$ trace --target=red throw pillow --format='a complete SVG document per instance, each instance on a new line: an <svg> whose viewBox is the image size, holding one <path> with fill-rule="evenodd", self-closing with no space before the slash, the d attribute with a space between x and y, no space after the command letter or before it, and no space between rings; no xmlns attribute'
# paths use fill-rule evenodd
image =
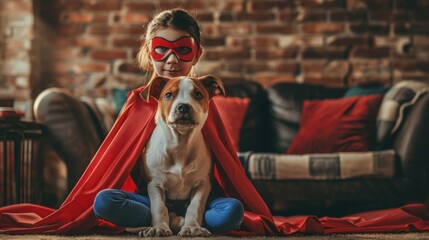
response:
<svg viewBox="0 0 429 240"><path fill-rule="evenodd" d="M228 133L231 140L236 151L239 151L239 146L238 146L240 138L240 132L243 122L250 100L249 98L229 97L217 96L213 98L213 100L217 107L220 116Z"/></svg>
<svg viewBox="0 0 429 240"><path fill-rule="evenodd" d="M358 152L370 150L371 145L374 139L376 115L383 96L381 95L371 95L367 96L361 96L336 99L314 100L304 101L300 128L298 133L287 151L288 154L330 153L339 152Z"/></svg>

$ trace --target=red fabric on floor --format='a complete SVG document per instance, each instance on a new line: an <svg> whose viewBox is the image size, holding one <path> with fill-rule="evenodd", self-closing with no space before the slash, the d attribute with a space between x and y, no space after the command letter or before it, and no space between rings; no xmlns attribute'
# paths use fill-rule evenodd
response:
<svg viewBox="0 0 429 240"><path fill-rule="evenodd" d="M140 88L133 91L130 96L115 124L79 181L59 209L54 209L32 204L20 204L7 206L0 208L0 233L19 234L87 234L91 233L110 234L118 234L123 230L95 217L92 207L93 201L97 193L102 189L111 188L131 190L135 189L134 182L128 177L131 171L150 136L155 126L154 116L158 103L153 99L148 103L139 97ZM227 196L239 199L245 207L245 217L240 231L231 231L226 234L237 236L260 235L286 235L296 233L329 233L352 232L381 232L421 230L429 230L429 211L423 204L408 205L401 208L369 212L340 218L319 218L310 216L273 217L268 208L247 177L224 127L214 104L210 104L210 112L203 133L206 142L215 156L214 165L215 178Z"/></svg>

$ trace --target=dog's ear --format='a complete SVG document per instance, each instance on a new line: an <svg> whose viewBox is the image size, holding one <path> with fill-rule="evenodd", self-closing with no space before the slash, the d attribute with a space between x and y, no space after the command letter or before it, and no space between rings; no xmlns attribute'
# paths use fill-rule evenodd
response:
<svg viewBox="0 0 429 240"><path fill-rule="evenodd" d="M222 82L218 77L211 75L206 75L208 76L203 76L197 79L204 83L202 84L206 87L211 98L214 96L221 95L225 96L226 94L225 89Z"/></svg>
<svg viewBox="0 0 429 240"><path fill-rule="evenodd" d="M152 96L158 100L160 96L162 90L166 84L169 80L170 79L165 77L159 76L155 76L157 77L152 78L144 90L140 92L140 96L147 102L149 102L150 96Z"/></svg>

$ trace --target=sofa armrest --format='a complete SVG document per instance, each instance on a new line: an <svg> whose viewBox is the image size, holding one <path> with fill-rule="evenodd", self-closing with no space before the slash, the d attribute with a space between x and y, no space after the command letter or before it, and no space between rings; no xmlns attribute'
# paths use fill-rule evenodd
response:
<svg viewBox="0 0 429 240"><path fill-rule="evenodd" d="M377 143L379 149L393 148L397 154L398 158L397 165L397 177L401 180L402 188L414 194L416 198L421 199L429 192L428 185L429 187L429 85L424 82L407 80L396 83L386 94L381 105L377 119Z"/></svg>
<svg viewBox="0 0 429 240"><path fill-rule="evenodd" d="M399 158L401 166L400 168L402 176L410 180L410 185L414 185L416 183L421 186L422 193L424 192L428 192L429 174L429 91L419 98L413 106L409 108L403 121L401 126L394 137L393 143L393 147Z"/></svg>

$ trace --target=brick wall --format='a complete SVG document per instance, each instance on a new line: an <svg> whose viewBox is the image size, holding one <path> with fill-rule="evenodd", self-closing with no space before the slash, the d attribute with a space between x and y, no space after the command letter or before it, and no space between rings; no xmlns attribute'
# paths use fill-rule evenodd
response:
<svg viewBox="0 0 429 240"><path fill-rule="evenodd" d="M375 80L388 84L401 79L429 79L429 0L229 0L198 0L194 1L176 0L172 1L130 0L32 0L35 7L35 32L36 38L32 52L36 61L33 65L33 79L38 87L32 92L51 86L60 86L70 88L78 95L105 96L113 88L134 87L146 80L149 74L138 69L135 60L140 35L145 32L143 27L152 17L154 12L173 7L182 7L197 14L203 33L205 54L197 69L200 74L211 73L222 77L225 81L256 80L266 86L276 81L290 81L320 83L327 85L344 86ZM25 5L32 4L22 0L1 0L19 2Z"/></svg>
<svg viewBox="0 0 429 240"><path fill-rule="evenodd" d="M33 23L32 0L1 0L0 3L0 107L4 102L4 105L11 105L11 100L15 99L24 100L30 98L30 93L31 85L30 81L31 69L31 50L33 35Z"/></svg>

